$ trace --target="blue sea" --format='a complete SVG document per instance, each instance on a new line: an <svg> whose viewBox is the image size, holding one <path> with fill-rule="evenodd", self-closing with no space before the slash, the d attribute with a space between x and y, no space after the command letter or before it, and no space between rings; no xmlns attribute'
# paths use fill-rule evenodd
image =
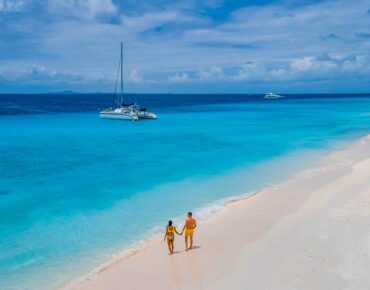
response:
<svg viewBox="0 0 370 290"><path fill-rule="evenodd" d="M0 95L0 290L56 290L70 280L89 271L110 259L116 254L162 229L169 219L180 220L190 209L201 218L228 198L257 191L276 182L284 180L323 154L370 133L370 95L289 95L284 100L264 100L262 95L130 95L129 99L137 101L158 114L158 120L136 122L100 119L97 111L111 105L111 94L43 94L39 95Z"/></svg>

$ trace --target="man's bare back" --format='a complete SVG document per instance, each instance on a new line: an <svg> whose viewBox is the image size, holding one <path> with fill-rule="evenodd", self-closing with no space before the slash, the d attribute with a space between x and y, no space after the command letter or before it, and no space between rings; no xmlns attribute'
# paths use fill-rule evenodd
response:
<svg viewBox="0 0 370 290"><path fill-rule="evenodd" d="M187 218L185 222L185 225L186 229L194 229L196 226L196 221L195 219L191 217L192 218Z"/></svg>
<svg viewBox="0 0 370 290"><path fill-rule="evenodd" d="M188 218L186 219L181 235L185 230L185 240L186 252L188 249L192 249L193 245L193 236L194 230L196 227L197 226L196 221L192 216L192 214L190 211L187 215ZM188 247L188 237L190 240L190 247Z"/></svg>

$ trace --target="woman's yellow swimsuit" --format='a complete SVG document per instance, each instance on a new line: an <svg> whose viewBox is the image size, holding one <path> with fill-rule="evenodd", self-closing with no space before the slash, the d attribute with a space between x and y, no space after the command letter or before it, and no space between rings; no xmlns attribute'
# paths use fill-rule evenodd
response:
<svg viewBox="0 0 370 290"><path fill-rule="evenodd" d="M175 227L173 226L167 226L167 230L166 228L167 234L167 238L170 240L174 240L175 236Z"/></svg>

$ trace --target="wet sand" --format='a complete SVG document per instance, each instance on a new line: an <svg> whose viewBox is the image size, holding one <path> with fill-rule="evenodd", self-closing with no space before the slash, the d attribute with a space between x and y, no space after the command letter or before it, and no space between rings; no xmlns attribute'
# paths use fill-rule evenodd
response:
<svg viewBox="0 0 370 290"><path fill-rule="evenodd" d="M205 221L199 221L195 236L195 248L185 253L183 237L176 236L174 255L170 256L162 235L153 237L146 247L131 254L112 261L94 272L67 285L64 289L92 290L195 289L324 289L369 289L370 281L370 192L370 137L368 136L352 144L343 150L333 152L318 162L314 167L298 173L295 177L288 181L266 189L248 198L243 198L228 203L224 210L213 215Z"/></svg>

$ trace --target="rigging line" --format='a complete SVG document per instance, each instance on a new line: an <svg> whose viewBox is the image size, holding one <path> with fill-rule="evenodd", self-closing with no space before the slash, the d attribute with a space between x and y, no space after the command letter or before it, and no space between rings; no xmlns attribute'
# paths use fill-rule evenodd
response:
<svg viewBox="0 0 370 290"><path fill-rule="evenodd" d="M112 109L114 106L114 104L116 96L117 89L118 79L120 68L120 60L118 63L117 75L116 76L115 87L113 99L112 104ZM116 101L116 102L118 106L118 101Z"/></svg>
<svg viewBox="0 0 370 290"><path fill-rule="evenodd" d="M121 53L120 57L121 63L121 96L123 102L123 93L124 89L123 85L124 87L123 82L123 42L121 42Z"/></svg>

